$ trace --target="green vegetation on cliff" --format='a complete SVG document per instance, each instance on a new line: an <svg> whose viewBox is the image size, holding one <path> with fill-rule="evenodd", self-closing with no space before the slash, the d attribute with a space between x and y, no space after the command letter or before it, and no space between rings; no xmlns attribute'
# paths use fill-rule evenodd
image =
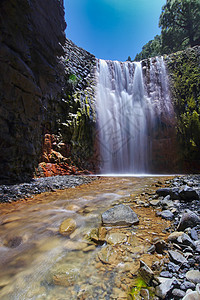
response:
<svg viewBox="0 0 200 300"><path fill-rule="evenodd" d="M161 55L161 36L157 35L156 35L153 40L151 40L146 44L142 47L142 51L138 54L136 55L135 60L136 61L140 61L144 59L156 56Z"/></svg>
<svg viewBox="0 0 200 300"><path fill-rule="evenodd" d="M199 161L200 145L200 75L200 47L196 47L192 48L189 48L185 51L178 52L169 56L167 60L168 69L170 74L172 90L172 94L174 101L175 109L177 117L177 133L181 151L182 159L186 162L191 162Z"/></svg>
<svg viewBox="0 0 200 300"><path fill-rule="evenodd" d="M196 45L200 45L200 0L167 0L165 5L163 6L159 21L159 26L161 29L161 36L157 35L154 39L150 41L142 47L142 51L136 55L135 60L140 60L164 54L169 54L177 51L186 49L188 47L192 47Z"/></svg>

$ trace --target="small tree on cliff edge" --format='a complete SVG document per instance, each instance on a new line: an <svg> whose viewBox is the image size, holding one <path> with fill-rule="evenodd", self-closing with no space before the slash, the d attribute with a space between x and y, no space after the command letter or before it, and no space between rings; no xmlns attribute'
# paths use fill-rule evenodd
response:
<svg viewBox="0 0 200 300"><path fill-rule="evenodd" d="M160 16L159 25L161 27L162 47L162 52L167 53L173 52L184 49L185 47L190 46L200 45L200 0L167 0L166 4L162 8L162 12Z"/></svg>

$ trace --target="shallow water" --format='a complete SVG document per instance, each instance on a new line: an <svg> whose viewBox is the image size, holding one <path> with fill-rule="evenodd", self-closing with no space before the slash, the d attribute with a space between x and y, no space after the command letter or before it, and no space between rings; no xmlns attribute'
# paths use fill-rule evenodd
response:
<svg viewBox="0 0 200 300"><path fill-rule="evenodd" d="M168 222L156 217L153 209L141 207L139 200L144 202L155 187L155 183L164 179L160 177L135 178L131 177L121 178L115 176L98 179L90 184L56 192L42 194L30 199L8 204L0 204L0 299L89 299L124 299L138 266L139 258L146 260L149 264L161 258L146 254L153 238L158 236L164 238L163 229L168 226ZM101 245L97 246L84 237L94 228L98 228L101 224L101 213L116 203L128 203L139 216L140 222L138 226L127 228L107 229L110 234L118 232L123 233L127 239L119 245ZM68 237L64 237L59 234L59 227L62 221L68 218L73 218L77 224L76 230ZM146 190L146 194L139 196L137 196Z"/></svg>

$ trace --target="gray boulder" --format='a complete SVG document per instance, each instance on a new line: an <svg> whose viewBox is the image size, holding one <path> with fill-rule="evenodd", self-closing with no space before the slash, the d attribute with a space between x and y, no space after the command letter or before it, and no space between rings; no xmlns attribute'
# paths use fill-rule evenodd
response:
<svg viewBox="0 0 200 300"><path fill-rule="evenodd" d="M138 224L139 222L139 220L135 212L128 206L121 204L113 207L104 212L101 217L102 217L102 224L106 226L106 225L117 226L115 225L124 226L130 226L134 224Z"/></svg>
<svg viewBox="0 0 200 300"><path fill-rule="evenodd" d="M200 271L196 270L191 270L187 272L186 275L187 280L188 280L196 284L199 283L200 283Z"/></svg>
<svg viewBox="0 0 200 300"><path fill-rule="evenodd" d="M200 217L196 214L188 209L182 216L178 226L177 229L178 231L182 231L186 229L187 228L191 227L192 228L196 226L198 224L200 224Z"/></svg>
<svg viewBox="0 0 200 300"><path fill-rule="evenodd" d="M181 254L179 252L171 250L168 251L170 258L170 260L174 262L175 263L182 264L186 262L187 262L186 258Z"/></svg>
<svg viewBox="0 0 200 300"><path fill-rule="evenodd" d="M172 290L177 281L176 280L174 276L172 279L165 279L161 284L156 287L156 295L162 299L166 299L167 294Z"/></svg>
<svg viewBox="0 0 200 300"><path fill-rule="evenodd" d="M182 235L177 238L177 242L183 245L185 245L189 246L193 248L195 248L195 245L191 238L186 234L184 232Z"/></svg>
<svg viewBox="0 0 200 300"><path fill-rule="evenodd" d="M174 216L172 212L168 210L163 210L160 214L160 215L163 219L172 220Z"/></svg>
<svg viewBox="0 0 200 300"><path fill-rule="evenodd" d="M181 299L185 296L185 292L179 289L176 288L172 290L172 294L176 299L179 298L177 299Z"/></svg>

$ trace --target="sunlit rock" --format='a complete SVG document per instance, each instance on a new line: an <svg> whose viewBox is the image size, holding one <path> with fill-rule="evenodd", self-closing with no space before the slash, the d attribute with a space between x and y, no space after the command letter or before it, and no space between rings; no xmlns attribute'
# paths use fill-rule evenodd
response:
<svg viewBox="0 0 200 300"><path fill-rule="evenodd" d="M118 232L111 232L113 233L108 233L106 237L106 240L108 244L114 244L112 245L119 244L127 242L127 238L126 234L125 234Z"/></svg>
<svg viewBox="0 0 200 300"><path fill-rule="evenodd" d="M64 236L69 236L76 228L76 221L73 219L69 218L65 220L61 223L59 230L60 234Z"/></svg>
<svg viewBox="0 0 200 300"><path fill-rule="evenodd" d="M139 220L135 212L128 206L121 204L119 205L117 205L109 209L102 214L102 222L104 226L109 225L130 226L134 224L138 224L139 222Z"/></svg>

